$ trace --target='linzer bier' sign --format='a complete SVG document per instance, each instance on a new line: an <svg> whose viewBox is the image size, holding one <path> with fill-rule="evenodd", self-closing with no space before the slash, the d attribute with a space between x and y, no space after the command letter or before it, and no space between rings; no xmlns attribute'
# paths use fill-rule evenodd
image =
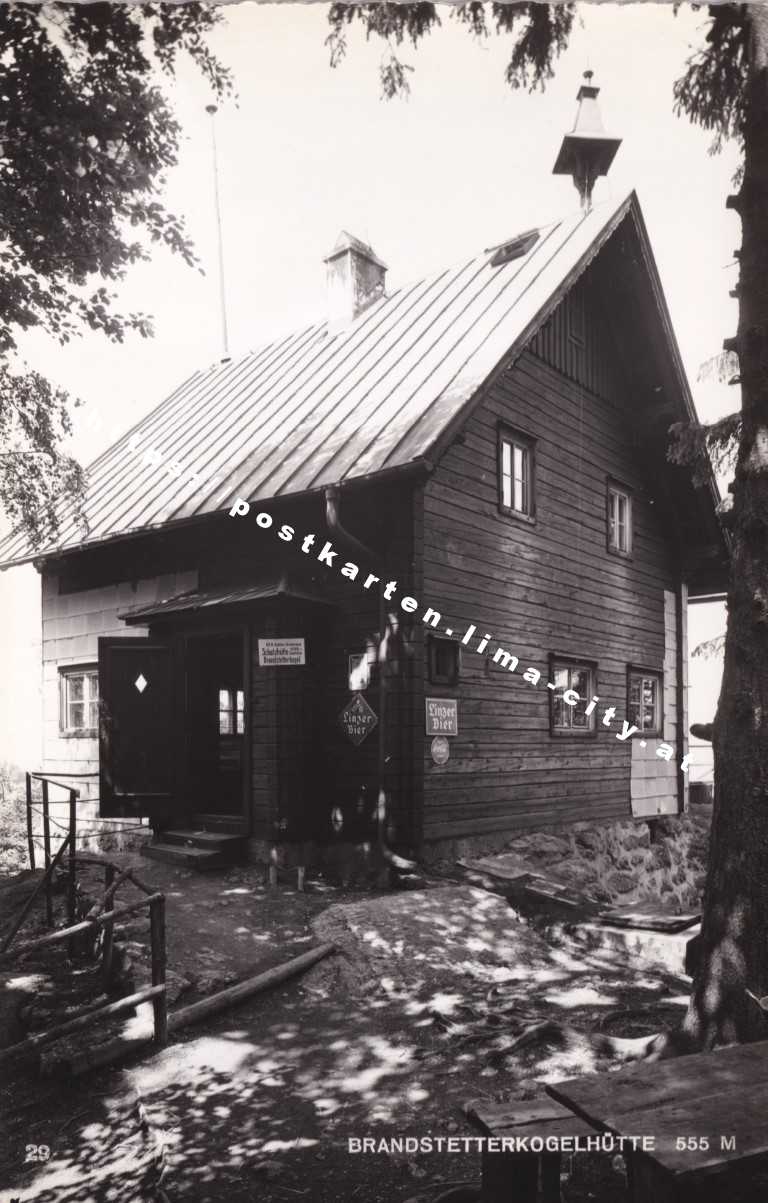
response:
<svg viewBox="0 0 768 1203"><path fill-rule="evenodd" d="M458 735L458 711L457 698L433 698L427 697L425 701L426 709L426 735Z"/></svg>

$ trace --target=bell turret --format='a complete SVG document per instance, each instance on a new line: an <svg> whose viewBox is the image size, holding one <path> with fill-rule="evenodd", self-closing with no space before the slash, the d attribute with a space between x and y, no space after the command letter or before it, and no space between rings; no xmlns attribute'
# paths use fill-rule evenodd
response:
<svg viewBox="0 0 768 1203"><path fill-rule="evenodd" d="M582 207L587 214L591 209L593 187L598 176L606 175L621 143L621 139L610 136L604 130L597 98L600 89L592 83L593 71L586 70L577 97L579 103L573 130L564 136L552 174L571 175L580 196Z"/></svg>

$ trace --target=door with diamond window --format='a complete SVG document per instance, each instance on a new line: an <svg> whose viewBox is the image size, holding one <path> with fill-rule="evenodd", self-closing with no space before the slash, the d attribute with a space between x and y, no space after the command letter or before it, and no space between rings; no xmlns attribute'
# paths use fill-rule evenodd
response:
<svg viewBox="0 0 768 1203"><path fill-rule="evenodd" d="M154 822L172 816L174 803L174 752L176 735L175 716L176 679L173 647L151 638L99 638L99 674L100 814L107 817L146 816Z"/></svg>

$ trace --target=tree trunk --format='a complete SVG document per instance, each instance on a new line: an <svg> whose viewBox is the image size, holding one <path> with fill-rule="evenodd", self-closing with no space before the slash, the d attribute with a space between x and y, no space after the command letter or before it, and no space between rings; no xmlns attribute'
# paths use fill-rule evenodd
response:
<svg viewBox="0 0 768 1203"><path fill-rule="evenodd" d="M713 733L715 776L714 810L704 902L700 965L683 1030L700 1049L718 1044L768 1038L768 1017L748 994L768 996L768 7L749 5L750 43L744 136L744 178L734 204L742 220L737 346L740 368L743 422L733 489L732 558L723 682Z"/></svg>

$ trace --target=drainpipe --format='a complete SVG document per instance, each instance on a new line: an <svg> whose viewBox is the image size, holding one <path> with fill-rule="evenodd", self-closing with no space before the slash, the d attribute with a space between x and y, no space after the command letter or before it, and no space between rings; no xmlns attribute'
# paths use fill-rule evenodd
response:
<svg viewBox="0 0 768 1203"><path fill-rule="evenodd" d="M384 672L384 662L381 656L381 644L384 638L386 619L386 608L383 592L380 588L378 604L378 621L380 637L378 667L378 706L379 710L377 760L377 830L379 849L384 859L401 869L411 869L415 867L414 863L395 855L387 846L385 836L386 791L384 787L385 767L385 714L386 688ZM329 532L344 542L365 560L377 562L381 557L345 529L340 520L341 489L338 484L324 488L326 507L326 522Z"/></svg>

